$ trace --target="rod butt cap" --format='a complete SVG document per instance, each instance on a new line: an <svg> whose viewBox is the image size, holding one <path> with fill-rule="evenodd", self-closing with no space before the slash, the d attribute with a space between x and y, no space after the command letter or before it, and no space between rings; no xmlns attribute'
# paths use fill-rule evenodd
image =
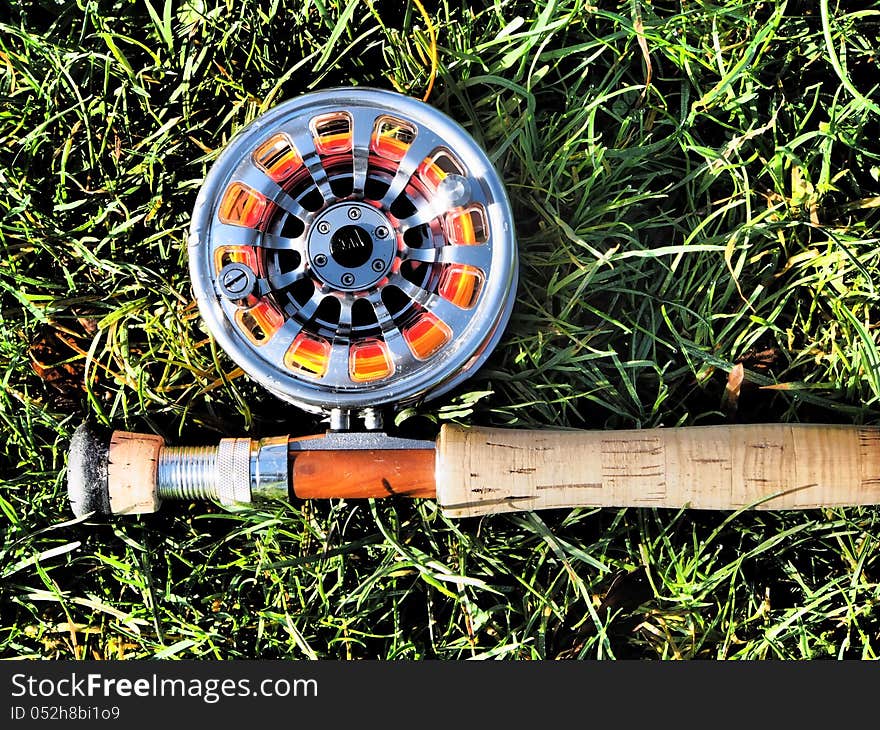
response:
<svg viewBox="0 0 880 730"><path fill-rule="evenodd" d="M108 485L108 460L110 433L85 421L75 431L70 443L68 459L67 484L68 500L75 517L82 517L92 513L103 515L111 515L111 509Z"/></svg>

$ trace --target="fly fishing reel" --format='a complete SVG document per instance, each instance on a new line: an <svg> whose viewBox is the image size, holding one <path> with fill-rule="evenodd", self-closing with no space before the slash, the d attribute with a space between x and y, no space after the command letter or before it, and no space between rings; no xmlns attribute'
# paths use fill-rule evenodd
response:
<svg viewBox="0 0 880 730"><path fill-rule="evenodd" d="M392 403L398 406L441 395L462 381L483 363L500 338L513 306L517 276L517 259L511 211L502 185L487 156L457 123L420 101L384 90L344 88L307 94L275 107L239 132L213 164L196 201L189 241L190 271L201 314L214 338L244 372L275 395L310 412L338 414L343 425L351 412L363 412Z"/></svg>

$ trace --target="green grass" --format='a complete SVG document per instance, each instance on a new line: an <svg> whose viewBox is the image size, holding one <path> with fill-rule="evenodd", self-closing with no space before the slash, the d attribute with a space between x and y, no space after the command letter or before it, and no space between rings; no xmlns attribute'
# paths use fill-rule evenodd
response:
<svg viewBox="0 0 880 730"><path fill-rule="evenodd" d="M206 168L238 128L283 99L336 84L372 85L422 96L429 80L428 34L416 7L364 2L124 2L7 3L0 28L0 211L0 416L3 426L0 467L0 655L7 657L738 658L875 657L880 649L880 510L872 508L736 514L658 510L562 510L452 522L431 502L313 503L233 516L206 505L175 505L156 516L72 525L65 498L65 455L70 434L86 414L116 428L158 432L172 442L195 443L228 435L316 432L321 424L259 390L216 348L200 324L188 281L184 232ZM513 203L522 262L518 305L506 336L486 366L454 394L402 414L398 432L430 436L444 419L496 426L621 428L765 421L880 422L878 323L880 171L880 3L851 2L538 2L497 2L480 9L445 3L427 8L437 27L439 70L429 102L463 123L495 160ZM724 396L729 374L740 364L746 376L737 400Z"/></svg>

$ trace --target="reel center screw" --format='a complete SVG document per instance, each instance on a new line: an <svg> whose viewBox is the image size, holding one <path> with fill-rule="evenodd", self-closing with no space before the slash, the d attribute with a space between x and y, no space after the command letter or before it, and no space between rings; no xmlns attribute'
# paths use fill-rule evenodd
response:
<svg viewBox="0 0 880 730"><path fill-rule="evenodd" d="M321 283L337 291L351 292L366 291L377 284L390 270L397 254L397 246L390 220L383 212L366 203L343 202L329 207L323 211L309 233L307 244L307 256L312 265L312 273Z"/></svg>
<svg viewBox="0 0 880 730"><path fill-rule="evenodd" d="M348 268L356 268L362 266L371 256L373 252L373 243L368 232L361 227L353 225L347 225L336 231L331 238L330 251L333 258L339 265Z"/></svg>

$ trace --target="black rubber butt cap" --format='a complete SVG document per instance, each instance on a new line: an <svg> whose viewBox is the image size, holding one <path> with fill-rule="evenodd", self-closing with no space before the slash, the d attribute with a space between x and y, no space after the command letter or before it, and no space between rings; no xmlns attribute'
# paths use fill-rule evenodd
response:
<svg viewBox="0 0 880 730"><path fill-rule="evenodd" d="M76 429L70 443L68 459L67 485L69 503L74 514L79 517L94 513L102 515L110 515L111 511L108 487L108 458L110 434L104 430L88 423L84 423Z"/></svg>

